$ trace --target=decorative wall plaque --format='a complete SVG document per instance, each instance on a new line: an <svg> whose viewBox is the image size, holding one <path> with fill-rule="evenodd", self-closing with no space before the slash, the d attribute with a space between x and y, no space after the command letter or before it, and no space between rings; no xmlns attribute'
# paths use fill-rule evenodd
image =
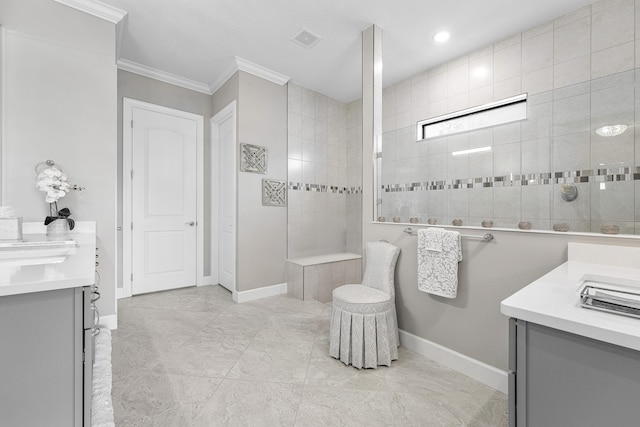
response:
<svg viewBox="0 0 640 427"><path fill-rule="evenodd" d="M244 172L251 172L255 173L266 174L267 170L267 148L249 144L241 144L240 170Z"/></svg>
<svg viewBox="0 0 640 427"><path fill-rule="evenodd" d="M265 206L286 206L286 201L287 189L286 182L284 181L267 179L262 179L262 204Z"/></svg>

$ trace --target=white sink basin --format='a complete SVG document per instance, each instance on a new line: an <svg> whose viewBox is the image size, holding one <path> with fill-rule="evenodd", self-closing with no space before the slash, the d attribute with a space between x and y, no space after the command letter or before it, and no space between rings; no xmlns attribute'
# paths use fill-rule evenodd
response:
<svg viewBox="0 0 640 427"><path fill-rule="evenodd" d="M66 238L60 240L56 240L43 235L36 235L22 241L0 242L0 266L15 265L32 265L56 263L63 262L67 256L76 253L78 245L75 240Z"/></svg>

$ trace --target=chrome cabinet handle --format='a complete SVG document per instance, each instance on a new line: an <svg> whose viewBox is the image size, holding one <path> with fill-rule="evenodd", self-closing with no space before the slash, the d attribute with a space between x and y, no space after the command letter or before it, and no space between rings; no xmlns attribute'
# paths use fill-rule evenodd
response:
<svg viewBox="0 0 640 427"><path fill-rule="evenodd" d="M189 221L191 222L186 222L185 225L194 226L197 224L193 221Z"/></svg>

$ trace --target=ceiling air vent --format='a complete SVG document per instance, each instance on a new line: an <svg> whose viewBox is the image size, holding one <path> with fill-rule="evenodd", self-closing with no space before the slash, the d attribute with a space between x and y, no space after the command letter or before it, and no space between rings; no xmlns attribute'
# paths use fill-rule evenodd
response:
<svg viewBox="0 0 640 427"><path fill-rule="evenodd" d="M322 38L308 30L303 28L295 35L290 40L305 48L310 48L317 44Z"/></svg>

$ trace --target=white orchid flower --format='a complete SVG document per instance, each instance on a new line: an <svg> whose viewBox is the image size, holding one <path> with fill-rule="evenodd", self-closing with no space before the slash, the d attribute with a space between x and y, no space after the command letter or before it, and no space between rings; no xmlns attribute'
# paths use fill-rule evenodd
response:
<svg viewBox="0 0 640 427"><path fill-rule="evenodd" d="M48 203L56 203L59 199L63 197L71 190L72 186L68 182L68 176L55 166L51 166L43 170L38 174L36 182L36 187L41 191L45 193L45 201Z"/></svg>

